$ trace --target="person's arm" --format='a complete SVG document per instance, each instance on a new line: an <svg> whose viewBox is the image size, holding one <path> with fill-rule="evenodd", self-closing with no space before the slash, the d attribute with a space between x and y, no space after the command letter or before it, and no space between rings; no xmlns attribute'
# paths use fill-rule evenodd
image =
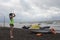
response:
<svg viewBox="0 0 60 40"><path fill-rule="evenodd" d="M13 12L13 17L15 17L16 16Z"/></svg>

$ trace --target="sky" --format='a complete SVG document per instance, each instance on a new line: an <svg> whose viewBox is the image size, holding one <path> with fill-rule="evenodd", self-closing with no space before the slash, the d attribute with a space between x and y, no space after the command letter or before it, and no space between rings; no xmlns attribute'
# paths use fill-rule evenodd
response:
<svg viewBox="0 0 60 40"><path fill-rule="evenodd" d="M8 22L9 22L9 13L15 13L16 15L15 19L14 17L15 22L26 22L35 21L33 22L38 21L43 21L47 20L45 21L50 20L60 20L60 0L0 0L0 22L4 22L4 19L5 17L5 21Z"/></svg>

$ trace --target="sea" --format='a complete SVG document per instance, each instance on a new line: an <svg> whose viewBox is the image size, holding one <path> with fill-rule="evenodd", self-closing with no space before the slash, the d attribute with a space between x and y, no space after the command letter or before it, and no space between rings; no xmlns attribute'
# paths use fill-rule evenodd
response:
<svg viewBox="0 0 60 40"><path fill-rule="evenodd" d="M38 23L41 24L41 27L48 26L53 26L58 34L59 32L60 34L60 23L58 24L50 24L42 23ZM22 28L24 25L27 26L34 24L39 24L37 23L14 23L14 28ZM10 27L9 24L10 23L0 23L0 27Z"/></svg>

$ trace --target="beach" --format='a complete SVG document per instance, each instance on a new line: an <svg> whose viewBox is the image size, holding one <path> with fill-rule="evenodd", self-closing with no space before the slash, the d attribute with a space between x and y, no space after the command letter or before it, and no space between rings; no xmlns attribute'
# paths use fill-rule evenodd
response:
<svg viewBox="0 0 60 40"><path fill-rule="evenodd" d="M34 34L30 33L30 31L18 28L14 28L13 34L14 32L14 36L13 40L60 40L60 33L55 34L57 35L49 34L48 33L42 34L44 35L39 37ZM8 27L0 27L0 40L11 40L10 37L10 32L9 34L10 28Z"/></svg>

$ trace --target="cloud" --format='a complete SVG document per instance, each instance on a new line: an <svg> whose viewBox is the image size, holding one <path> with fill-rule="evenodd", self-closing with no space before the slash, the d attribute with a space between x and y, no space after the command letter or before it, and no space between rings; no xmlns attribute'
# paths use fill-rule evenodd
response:
<svg viewBox="0 0 60 40"><path fill-rule="evenodd" d="M48 20L52 20L55 19L53 20L60 19L59 16L60 18L60 4L59 6L60 2L59 0L8 0L10 1L6 0L0 0L0 14L2 14L2 18L4 16L7 18L5 19L9 19L9 14L10 12L14 12L16 14L15 21L35 21Z"/></svg>

